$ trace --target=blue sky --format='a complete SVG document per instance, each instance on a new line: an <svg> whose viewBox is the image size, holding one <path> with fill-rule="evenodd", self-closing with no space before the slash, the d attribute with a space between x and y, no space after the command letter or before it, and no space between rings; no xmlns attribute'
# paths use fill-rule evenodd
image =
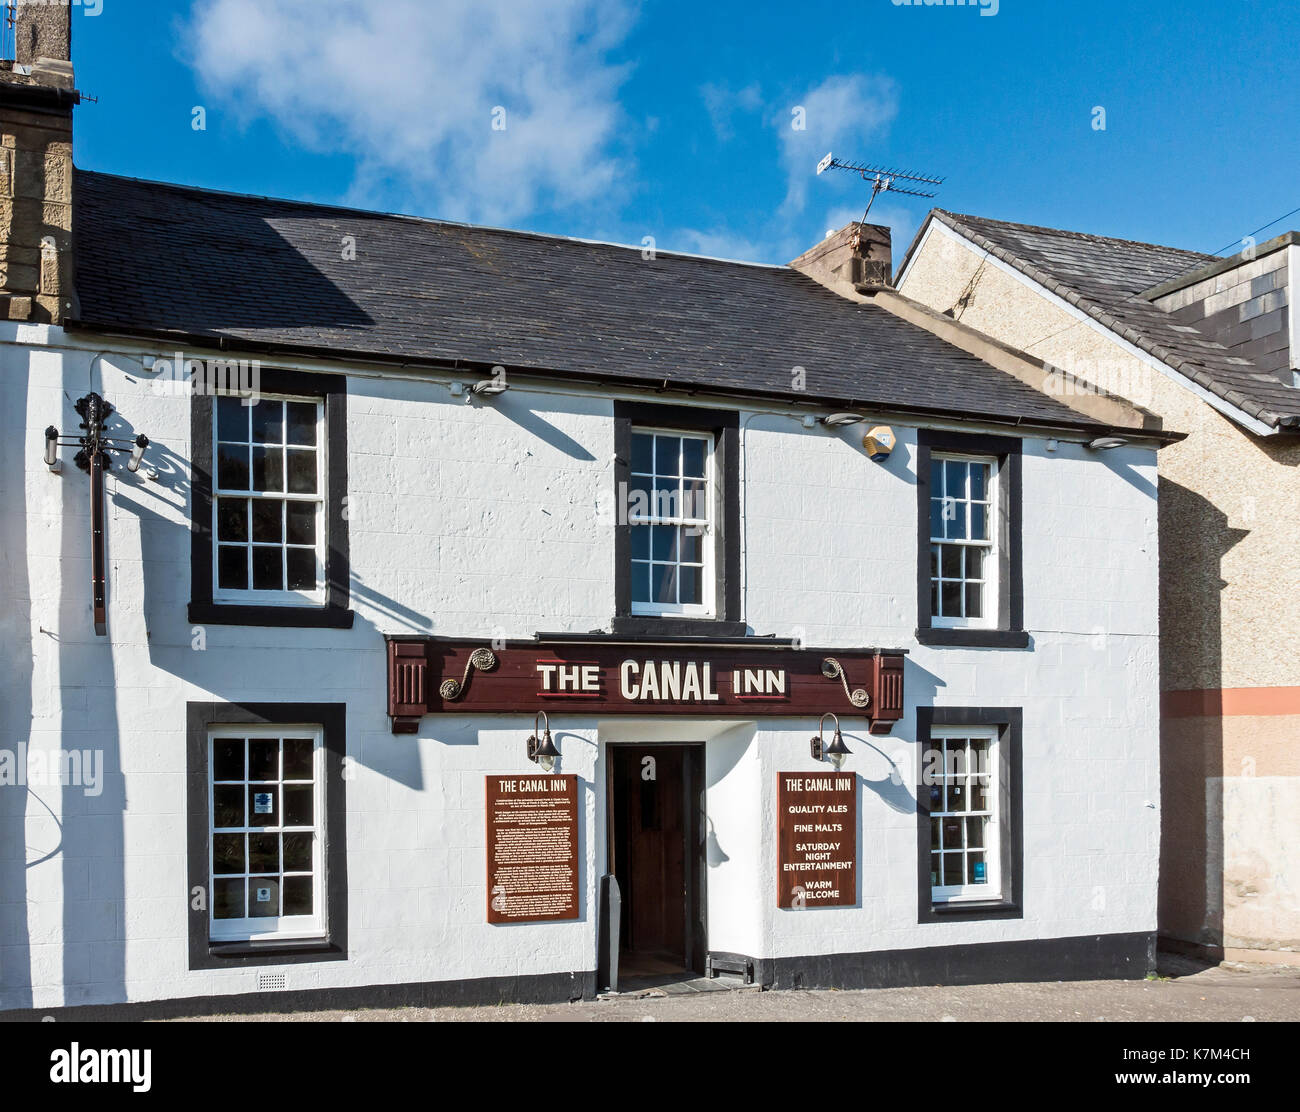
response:
<svg viewBox="0 0 1300 1112"><path fill-rule="evenodd" d="M921 169L948 178L934 204L954 210L1215 252L1300 204L1300 64L1300 5L1291 0L1088 0L982 0L990 10L866 0L830 2L559 0L218 0L171 4L148 0L86 0L73 25L78 87L99 99L76 112L78 166L147 178L633 243L651 235L659 248L783 263L864 209L867 189L853 174L813 175L822 154ZM871 219L892 225L899 256L932 202L887 194L875 203ZM1299 213L1259 237L1300 226ZM1093 128L1096 107L1105 108L1105 131ZM194 109L202 106L206 127L196 131Z"/></svg>

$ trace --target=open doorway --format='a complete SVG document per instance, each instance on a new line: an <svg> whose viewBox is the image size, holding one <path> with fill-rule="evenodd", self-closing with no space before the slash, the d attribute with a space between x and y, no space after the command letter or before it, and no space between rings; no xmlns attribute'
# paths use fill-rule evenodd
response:
<svg viewBox="0 0 1300 1112"><path fill-rule="evenodd" d="M609 866L618 881L621 897L619 970L621 978L668 978L688 972L704 973L707 950L705 910L706 906L704 745L698 744L613 744L609 746Z"/></svg>

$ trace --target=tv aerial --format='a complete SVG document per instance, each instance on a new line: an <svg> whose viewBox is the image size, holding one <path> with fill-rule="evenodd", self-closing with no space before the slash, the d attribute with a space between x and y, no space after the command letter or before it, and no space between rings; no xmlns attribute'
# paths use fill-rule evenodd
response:
<svg viewBox="0 0 1300 1112"><path fill-rule="evenodd" d="M889 191L906 195L930 198L936 197L937 188L943 184L945 178L922 175L882 166L860 164L841 160L828 153L817 165L816 174L820 175L828 169L839 169L855 172L872 185L872 191L863 218L864 222L876 197L881 193ZM936 186L936 192L914 188L918 185Z"/></svg>

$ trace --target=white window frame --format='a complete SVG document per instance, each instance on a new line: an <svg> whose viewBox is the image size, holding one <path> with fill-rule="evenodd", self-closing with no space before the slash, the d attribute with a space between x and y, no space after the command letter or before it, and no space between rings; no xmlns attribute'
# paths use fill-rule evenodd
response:
<svg viewBox="0 0 1300 1112"><path fill-rule="evenodd" d="M675 616L711 618L716 616L716 529L718 498L718 487L716 465L716 437L711 433L694 430L632 425L631 435L661 435L686 440L701 440L706 444L704 473L707 519L689 518L682 516L661 517L653 512L645 518L632 516L631 507L627 507L629 535L628 559L630 576L632 568L640 561L634 560L631 550L631 530L657 525L666 525L699 529L701 538L701 604L630 602L630 613L637 616ZM629 458L629 479L645 473L632 471ZM653 501L654 486L651 476L651 493Z"/></svg>
<svg viewBox="0 0 1300 1112"><path fill-rule="evenodd" d="M315 495L294 494L287 492L259 492L252 490L251 457L250 452L250 487L248 491L227 490L220 486L220 447L222 443L219 432L220 398L214 400L212 408L212 507L211 530L213 603L255 605L321 607L325 605L327 588L325 576L326 532L328 519L327 454L329 448L326 437L325 401L319 397L284 394L258 394L258 401L310 404L316 407L316 453L317 471ZM219 510L221 498L242 498L246 500L271 499L282 502L312 502L316 504L315 555L317 588L311 591L259 590L252 588L252 554L251 513L249 524L249 541L239 545L248 550L248 589L221 588L220 583L220 567L221 543L218 537ZM282 531L281 552L288 550L287 535ZM287 460L285 466L285 484L287 489Z"/></svg>
<svg viewBox="0 0 1300 1112"><path fill-rule="evenodd" d="M325 746L323 726L317 725L249 725L231 724L209 727L207 740L208 794L208 855L209 937L212 942L251 941L265 939L322 939L328 936L326 889L327 880L323 839L325 827L324 805ZM233 833L306 832L306 827L252 827L247 824L247 780L242 781L245 789L245 825L241 828L215 826L215 789L218 784L230 784L234 781L217 781L214 759L216 742L222 739L313 738L313 847L312 876L313 913L309 916L245 917L238 919L215 919L215 834ZM249 879L247 849L245 843L245 877ZM284 877L283 860L281 856L279 878Z"/></svg>
<svg viewBox="0 0 1300 1112"><path fill-rule="evenodd" d="M963 854L967 852L965 831L967 818L987 814L983 851L986 871L986 883L951 886L930 884L932 903L991 902L1002 901L1006 878L1002 877L1003 791L1001 760L1001 732L998 726L956 726L931 727L930 746L941 750L944 740L980 739L986 741L988 756L984 775L988 810L979 812L930 811L931 824L936 819L940 820L942 837L942 818L961 816L963 829ZM981 776L967 768L965 775L968 800L971 779ZM942 779L945 803L947 775L945 767ZM935 852L943 853L941 840L941 850L931 849L931 864Z"/></svg>
<svg viewBox="0 0 1300 1112"><path fill-rule="evenodd" d="M999 457L935 451L931 455L931 482L933 490L933 474L936 467L946 461L988 466L987 491L988 497L987 522L989 540L985 542L930 537L931 549L935 544L982 548L986 550L983 584L982 616L978 618L959 616L942 616L935 614L933 600L930 607L932 628L998 629L1001 595L1001 557L1000 530L1002 487ZM932 592L936 579L932 573L928 578ZM940 583L939 600L942 605L942 583ZM938 572L942 581L942 558ZM963 578L963 584L976 581ZM932 554L927 554L927 565Z"/></svg>

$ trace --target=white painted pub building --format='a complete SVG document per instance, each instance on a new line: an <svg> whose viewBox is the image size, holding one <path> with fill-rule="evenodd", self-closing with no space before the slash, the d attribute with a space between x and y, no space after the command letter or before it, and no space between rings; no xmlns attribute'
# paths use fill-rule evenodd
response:
<svg viewBox="0 0 1300 1112"><path fill-rule="evenodd" d="M10 284L0 334L0 636L0 1009L32 1014L77 1007L249 1008L583 998L651 976L729 976L777 988L1144 976L1154 959L1158 834L1156 451L1172 436L1126 406L1091 411L1036 387L1020 362L827 272L737 263L141 182L70 169L69 230L26 293ZM41 74L0 90L5 132L56 151L76 94Z"/></svg>

